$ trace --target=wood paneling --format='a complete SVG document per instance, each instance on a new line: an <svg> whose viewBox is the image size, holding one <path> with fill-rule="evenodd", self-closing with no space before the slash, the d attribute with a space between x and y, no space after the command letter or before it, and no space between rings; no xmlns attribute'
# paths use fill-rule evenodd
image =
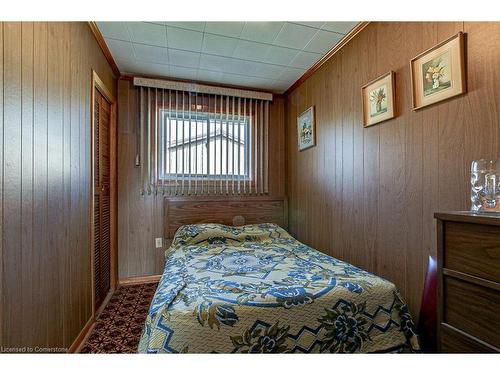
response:
<svg viewBox="0 0 500 375"><path fill-rule="evenodd" d="M498 124L500 120L500 78L495 67L500 57L500 23L474 23L450 22L430 23L372 22L311 76L286 97L287 173L287 193L289 201L289 231L299 240L335 257L345 260L395 282L406 298L414 317L418 315L428 255L436 255L436 235L433 213L439 210L468 209L468 171L471 160L479 158L498 158L500 151ZM411 90L409 62L412 58L459 31L466 32L468 76L468 94L416 111L411 111ZM390 70L396 73L397 118L363 129L361 88L365 83ZM297 151L296 116L312 104L316 106L318 146L302 152Z"/></svg>
<svg viewBox="0 0 500 375"><path fill-rule="evenodd" d="M89 320L92 312L89 243L90 159L90 102L91 70L96 69L109 87L115 87L115 81L109 66L86 23L16 23L0 22L0 123L2 127L1 185L2 209L0 216L2 238L0 248L3 274L0 278L1 308L0 345L6 348L17 347L68 348Z"/></svg>
<svg viewBox="0 0 500 375"><path fill-rule="evenodd" d="M135 158L138 142L138 105L137 90L130 81L119 79L118 84L118 231L118 249L119 279L141 276L157 275L163 272L164 253L169 245L169 241L165 241L162 249L155 249L155 237L164 237L164 198L162 194L140 195L140 168L135 166ZM269 166L269 196L283 197L285 193L285 174L286 170L285 161L284 108L284 97L275 94L273 102L270 106L269 141L269 154L272 160ZM254 209L259 210L257 204Z"/></svg>

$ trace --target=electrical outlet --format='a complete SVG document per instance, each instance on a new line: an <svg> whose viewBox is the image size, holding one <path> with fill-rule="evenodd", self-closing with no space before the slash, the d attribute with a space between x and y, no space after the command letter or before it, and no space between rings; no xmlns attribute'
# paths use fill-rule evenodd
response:
<svg viewBox="0 0 500 375"><path fill-rule="evenodd" d="M162 248L162 238L156 238L155 240L156 248Z"/></svg>

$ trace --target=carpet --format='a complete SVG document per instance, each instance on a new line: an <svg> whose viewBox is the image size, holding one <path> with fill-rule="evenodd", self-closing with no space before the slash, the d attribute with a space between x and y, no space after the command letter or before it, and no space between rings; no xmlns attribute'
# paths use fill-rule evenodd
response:
<svg viewBox="0 0 500 375"><path fill-rule="evenodd" d="M137 349L140 337L149 308L152 299L157 287L158 283L150 283L146 284L141 284L125 286L120 286L110 299L107 305L97 319L92 331L87 340L81 348L80 353L137 353Z"/></svg>

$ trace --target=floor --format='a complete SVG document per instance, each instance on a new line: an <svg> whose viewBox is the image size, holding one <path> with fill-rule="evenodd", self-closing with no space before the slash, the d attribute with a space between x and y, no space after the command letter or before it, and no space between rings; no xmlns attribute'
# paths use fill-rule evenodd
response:
<svg viewBox="0 0 500 375"><path fill-rule="evenodd" d="M80 351L82 353L137 353L137 349L139 341L150 304L158 284L156 283L150 283L146 284L139 284L119 287L97 319L92 331L87 340Z"/></svg>

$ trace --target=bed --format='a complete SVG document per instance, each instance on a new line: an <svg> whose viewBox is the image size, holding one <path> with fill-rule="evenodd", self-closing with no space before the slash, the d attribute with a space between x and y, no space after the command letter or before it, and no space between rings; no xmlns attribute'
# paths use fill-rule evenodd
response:
<svg viewBox="0 0 500 375"><path fill-rule="evenodd" d="M408 308L394 284L377 276L319 252L299 242L277 224L258 224L235 227L216 224L196 224L180 226L166 255L165 269L150 307L137 351L144 353L358 353L419 351L418 340Z"/></svg>

